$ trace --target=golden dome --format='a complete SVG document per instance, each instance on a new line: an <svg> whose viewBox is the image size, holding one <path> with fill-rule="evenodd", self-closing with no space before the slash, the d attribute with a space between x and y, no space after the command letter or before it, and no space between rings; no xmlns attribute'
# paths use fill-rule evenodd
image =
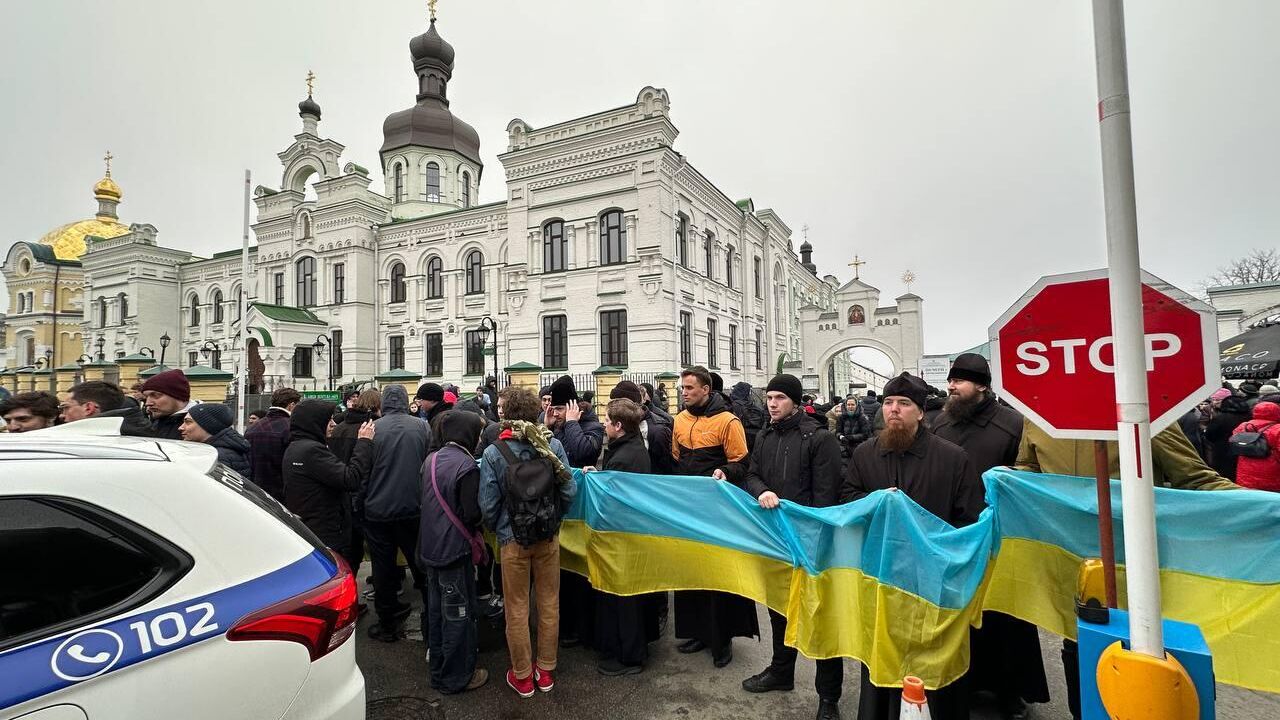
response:
<svg viewBox="0 0 1280 720"><path fill-rule="evenodd" d="M122 199L122 191L118 184L114 182L109 174L96 183L93 189L95 198L114 200L118 202Z"/></svg>
<svg viewBox="0 0 1280 720"><path fill-rule="evenodd" d="M85 237L92 236L108 239L118 237L128 233L128 227L110 218L99 217L70 223L54 229L45 234L38 242L52 248L57 258L61 260L78 260L87 248Z"/></svg>

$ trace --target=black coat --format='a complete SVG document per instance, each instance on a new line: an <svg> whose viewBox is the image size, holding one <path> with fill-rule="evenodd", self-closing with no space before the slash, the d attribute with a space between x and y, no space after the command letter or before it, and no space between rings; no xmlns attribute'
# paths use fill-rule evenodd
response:
<svg viewBox="0 0 1280 720"><path fill-rule="evenodd" d="M291 417L291 441L285 452L283 462L286 507L300 518L328 547L345 550L350 542L351 528L350 504L346 495L358 489L369 475L373 456L373 442L362 439L357 441L349 463L344 463L329 449L325 440L326 426L335 406L331 401L306 400L296 406Z"/></svg>
<svg viewBox="0 0 1280 720"><path fill-rule="evenodd" d="M248 480L252 480L252 469L248 458L250 446L243 436L233 427L227 427L210 437L206 442L217 450L219 462L230 468Z"/></svg>
<svg viewBox="0 0 1280 720"><path fill-rule="evenodd" d="M126 398L124 407L102 412L96 417L117 417L122 418L122 422L120 434L123 436L154 437L154 432L150 421L134 401L130 398Z"/></svg>
<svg viewBox="0 0 1280 720"><path fill-rule="evenodd" d="M605 450L601 470L640 473L650 473L650 455L645 446L643 439L636 433L631 433L615 439L610 440Z"/></svg>
<svg viewBox="0 0 1280 720"><path fill-rule="evenodd" d="M187 414L185 410L173 414L154 418L151 423L152 435L155 439L182 440L180 428Z"/></svg>
<svg viewBox="0 0 1280 720"><path fill-rule="evenodd" d="M674 459L671 452L672 436L672 424L662 422L650 412L646 412L645 420L647 425L645 441L648 447L649 461L649 469L644 472L667 475L674 471Z"/></svg>
<svg viewBox="0 0 1280 720"><path fill-rule="evenodd" d="M839 444L835 436L807 413L800 411L778 422L772 422L758 433L754 450L750 455L743 488L754 497L771 490L781 498L812 507L827 507L838 503L841 480L841 461Z"/></svg>
<svg viewBox="0 0 1280 720"><path fill-rule="evenodd" d="M842 411L837 417L837 426L838 434L844 442L855 446L870 438L872 434L872 423L861 410L857 408L854 412Z"/></svg>
<svg viewBox="0 0 1280 720"><path fill-rule="evenodd" d="M1016 410L999 404L993 396L989 396L976 407L971 417L958 418L945 411L938 416L932 427L933 434L963 448L967 454L975 472L981 474L994 467L1015 465L1022 434L1023 418Z"/></svg>
<svg viewBox="0 0 1280 720"><path fill-rule="evenodd" d="M560 441L570 462L573 467L585 467L596 463L600 455L604 437L604 429L593 408L582 412L579 421L566 421L553 431L554 436Z"/></svg>
<svg viewBox="0 0 1280 720"><path fill-rule="evenodd" d="M1238 425L1252 419L1252 413L1247 400L1238 396L1232 396L1224 399L1207 424L1204 435L1209 464L1218 474L1235 481L1237 458L1229 452L1229 439Z"/></svg>
<svg viewBox="0 0 1280 720"><path fill-rule="evenodd" d="M931 513L956 527L966 526L976 521L985 504L982 481L964 450L952 443L936 436L921 425L912 445L905 452L894 452L882 446L883 436L861 444L854 451L849 460L840 499L844 502L861 499L876 490L898 488Z"/></svg>

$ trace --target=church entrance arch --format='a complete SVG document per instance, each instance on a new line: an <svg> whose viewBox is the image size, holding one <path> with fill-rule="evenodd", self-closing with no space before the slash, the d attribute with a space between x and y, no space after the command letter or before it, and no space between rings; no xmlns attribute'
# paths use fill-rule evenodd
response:
<svg viewBox="0 0 1280 720"><path fill-rule="evenodd" d="M902 372L905 367L900 353L888 344L872 339L848 339L831 343L821 352L816 367L821 395L828 398L843 397L851 391L850 386L854 385L861 395L867 389L880 390L889 379Z"/></svg>

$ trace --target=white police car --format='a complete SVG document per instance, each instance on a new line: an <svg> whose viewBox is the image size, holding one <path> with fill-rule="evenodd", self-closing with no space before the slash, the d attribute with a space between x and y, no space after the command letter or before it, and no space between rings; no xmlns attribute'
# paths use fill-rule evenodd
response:
<svg viewBox="0 0 1280 720"><path fill-rule="evenodd" d="M353 635L357 617L356 578L305 527L265 493L216 463L216 452L207 445L118 437L119 420L85 420L50 430L0 436L0 696L0 718L32 720L187 718L365 718L364 680L355 662Z"/></svg>

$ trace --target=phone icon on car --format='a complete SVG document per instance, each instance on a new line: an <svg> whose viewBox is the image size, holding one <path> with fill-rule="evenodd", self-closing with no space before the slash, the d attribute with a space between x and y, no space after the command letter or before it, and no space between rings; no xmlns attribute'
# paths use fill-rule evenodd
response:
<svg viewBox="0 0 1280 720"><path fill-rule="evenodd" d="M105 650L101 652L91 655L87 655L83 646L79 645L73 645L66 650L68 656L77 661L89 664L95 665L103 663L107 661L111 658L111 653Z"/></svg>

